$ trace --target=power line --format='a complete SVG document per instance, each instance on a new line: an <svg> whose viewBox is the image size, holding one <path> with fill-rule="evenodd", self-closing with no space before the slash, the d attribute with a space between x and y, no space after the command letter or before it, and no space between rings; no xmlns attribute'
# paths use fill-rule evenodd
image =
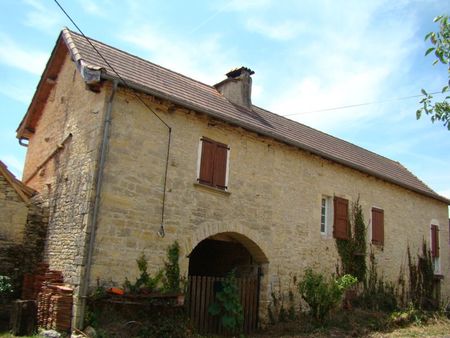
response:
<svg viewBox="0 0 450 338"><path fill-rule="evenodd" d="M132 94L152 113L168 128L168 144L166 156L166 164L164 177L163 188L162 214L161 215L161 229L163 232L163 228L165 213L166 189L167 185L168 165L170 154L171 138L171 134L172 128L151 108L128 84L122 77L106 59L79 27L58 1L59 0L54 0L54 1L79 32L87 41L90 45L100 57L111 69L114 73L120 80L127 89L129 89Z"/></svg>
<svg viewBox="0 0 450 338"><path fill-rule="evenodd" d="M160 122L166 126L168 130L168 138L163 185L163 191L161 215L161 222L160 229L157 233L164 237L164 230L165 208L167 184L168 167L171 143L171 134L172 128L139 96L128 84L122 77L106 59L82 31L75 22L60 4L57 0L54 1L65 15L69 19L79 32L86 40L103 61L108 65L115 75L119 78L122 83L146 108L158 118ZM90 268L92 257L90 251L87 258L88 262L86 263L87 269L84 278L84 282L81 293L82 293L82 299L85 299L87 290L86 286L89 282L90 276ZM91 242L95 241L95 227L91 233ZM85 303L83 303L81 312L84 313ZM83 315L81 315L81 323L83 323Z"/></svg>
<svg viewBox="0 0 450 338"><path fill-rule="evenodd" d="M395 101L403 100L420 97L425 96L422 94L418 95L415 95L403 97L389 99L362 103L348 105L329 108L325 108L321 109L302 112L294 113L283 115L281 115L285 117L297 115L303 115L313 113L329 111L339 110L351 108L376 104ZM443 92L432 92L431 95L437 94L441 94Z"/></svg>
<svg viewBox="0 0 450 338"><path fill-rule="evenodd" d="M94 45L91 41L83 32L70 16L64 9L57 0L54 1L62 11L68 19L69 19L79 32L87 41L90 45L100 57L107 65L120 80L126 88L130 90L137 99L150 111L171 131L171 127L144 101L128 84L122 77L106 59Z"/></svg>

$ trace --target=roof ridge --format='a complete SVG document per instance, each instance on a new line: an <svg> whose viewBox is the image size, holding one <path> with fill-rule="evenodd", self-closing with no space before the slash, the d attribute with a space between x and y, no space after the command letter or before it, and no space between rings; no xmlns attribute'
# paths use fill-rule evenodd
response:
<svg viewBox="0 0 450 338"><path fill-rule="evenodd" d="M150 61L141 57L137 55L132 54L126 51L110 45L93 38L86 36L89 40L99 44L106 47L110 48L119 52L130 56L131 57L136 58L148 64L150 64L159 68L177 75L191 81L193 81L211 89L217 92L218 92L214 87L213 85L210 85L183 74L165 67ZM81 38L84 38L84 36L67 28L65 29L67 29L69 33L74 34Z"/></svg>

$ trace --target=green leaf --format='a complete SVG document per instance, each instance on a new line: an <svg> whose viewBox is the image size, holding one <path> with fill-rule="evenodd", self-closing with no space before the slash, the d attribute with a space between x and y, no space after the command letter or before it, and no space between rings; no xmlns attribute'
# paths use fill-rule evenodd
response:
<svg viewBox="0 0 450 338"><path fill-rule="evenodd" d="M435 47L431 47L426 51L425 56L426 56L434 50L435 50Z"/></svg>
<svg viewBox="0 0 450 338"><path fill-rule="evenodd" d="M421 93L426 96L428 96L428 93L423 89L421 89Z"/></svg>
<svg viewBox="0 0 450 338"><path fill-rule="evenodd" d="M443 93L449 90L449 86L444 86L442 89L442 93Z"/></svg>

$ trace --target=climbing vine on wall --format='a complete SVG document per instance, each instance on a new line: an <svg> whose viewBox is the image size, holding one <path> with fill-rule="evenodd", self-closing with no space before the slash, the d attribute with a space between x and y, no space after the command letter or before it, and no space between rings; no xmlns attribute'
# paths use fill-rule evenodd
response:
<svg viewBox="0 0 450 338"><path fill-rule="evenodd" d="M342 239L336 238L337 250L341 260L342 274L350 274L357 277L358 281L365 281L367 268L366 259L367 244L366 239L366 227L362 210L358 196L357 202L352 203L349 221L349 239Z"/></svg>

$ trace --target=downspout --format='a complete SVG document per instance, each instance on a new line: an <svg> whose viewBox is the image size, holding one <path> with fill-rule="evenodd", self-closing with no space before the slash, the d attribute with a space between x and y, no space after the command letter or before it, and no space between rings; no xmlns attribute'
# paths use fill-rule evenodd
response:
<svg viewBox="0 0 450 338"><path fill-rule="evenodd" d="M100 156L95 187L95 197L93 209L92 220L90 223L90 230L88 246L88 251L84 271L85 272L80 284L80 291L78 296L81 301L79 312L78 320L75 326L79 329L83 329L86 305L86 301L88 294L93 253L95 241L97 223L100 201L100 196L103 178L104 168L108 144L108 140L111 123L112 106L118 84L118 80L113 80L113 85L111 94L108 102L104 121L103 136L100 151Z"/></svg>

